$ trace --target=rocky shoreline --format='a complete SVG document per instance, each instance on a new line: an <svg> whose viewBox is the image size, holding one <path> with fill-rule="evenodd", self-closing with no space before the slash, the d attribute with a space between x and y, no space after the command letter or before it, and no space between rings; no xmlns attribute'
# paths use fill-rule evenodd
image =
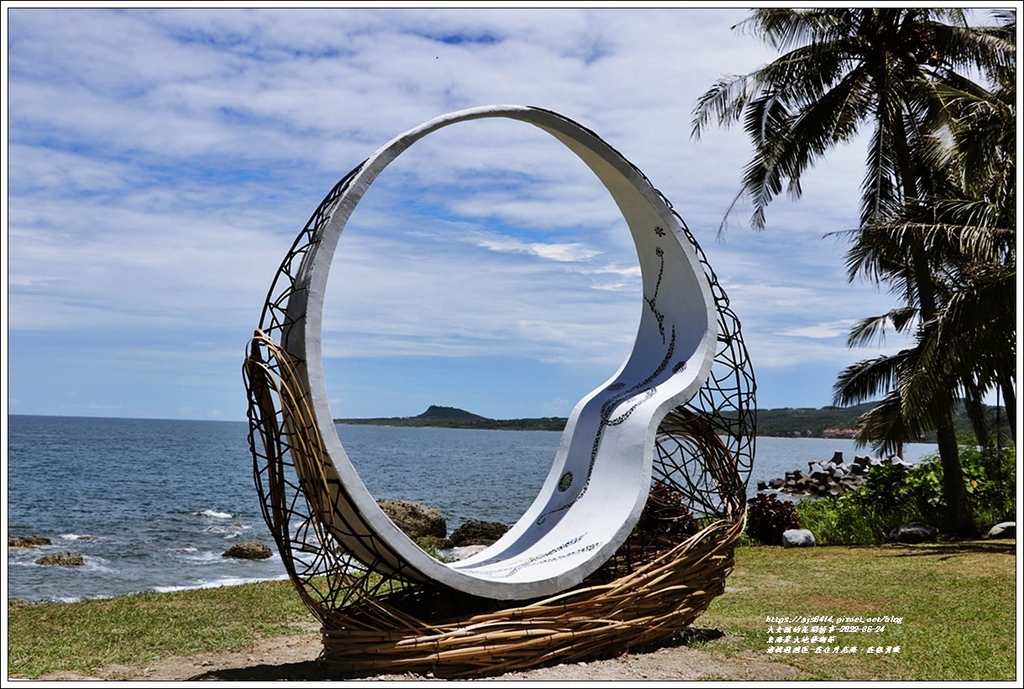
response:
<svg viewBox="0 0 1024 689"><path fill-rule="evenodd" d="M790 495L805 497L835 497L863 485L871 468L878 465L891 464L909 467L911 465L896 457L883 459L866 456L856 456L852 462L845 461L843 453L837 450L829 461L808 462L808 472L799 470L786 472L784 477L758 482L757 488L758 492L776 491Z"/></svg>

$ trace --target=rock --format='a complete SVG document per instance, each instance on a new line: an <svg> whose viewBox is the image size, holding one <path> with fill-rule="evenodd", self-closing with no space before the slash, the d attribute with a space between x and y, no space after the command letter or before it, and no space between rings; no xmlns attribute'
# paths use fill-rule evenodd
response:
<svg viewBox="0 0 1024 689"><path fill-rule="evenodd" d="M378 500L378 504L385 513L405 534L414 539L431 536L442 539L447 536L447 526L444 516L435 508L410 500L391 500L383 499Z"/></svg>
<svg viewBox="0 0 1024 689"><path fill-rule="evenodd" d="M938 529L928 524L921 522L911 522L894 528L888 535L890 540L899 543L912 544L930 541L934 541L938 534Z"/></svg>
<svg viewBox="0 0 1024 689"><path fill-rule="evenodd" d="M843 451L835 451L833 457L828 461L832 464L843 464L844 462Z"/></svg>
<svg viewBox="0 0 1024 689"><path fill-rule="evenodd" d="M804 529L790 529L783 532L782 537L782 543L783 547L811 547L816 545L815 539L811 531Z"/></svg>
<svg viewBox="0 0 1024 689"><path fill-rule="evenodd" d="M8 536L8 547L21 548L34 548L38 546L43 546L52 545L51 540L45 537L33 535L33 536L16 537Z"/></svg>
<svg viewBox="0 0 1024 689"><path fill-rule="evenodd" d="M507 532L508 527L501 523L470 519L455 530L445 543L445 547L450 548L479 545L488 546L496 541Z"/></svg>
<svg viewBox="0 0 1024 689"><path fill-rule="evenodd" d="M41 557L34 561L38 565L49 566L74 567L83 566L85 563L82 555L69 552L59 552Z"/></svg>
<svg viewBox="0 0 1024 689"><path fill-rule="evenodd" d="M272 556L272 552L270 548L262 543L249 541L235 544L222 554L222 557L229 557L238 559L255 560L266 559Z"/></svg>
<svg viewBox="0 0 1024 689"><path fill-rule="evenodd" d="M985 537L988 538L1015 538L1015 522L1002 522L993 526L987 533Z"/></svg>

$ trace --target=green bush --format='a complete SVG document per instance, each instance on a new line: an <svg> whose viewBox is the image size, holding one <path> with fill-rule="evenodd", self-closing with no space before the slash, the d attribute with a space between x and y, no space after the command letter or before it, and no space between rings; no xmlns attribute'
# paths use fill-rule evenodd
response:
<svg viewBox="0 0 1024 689"><path fill-rule="evenodd" d="M906 505L881 508L861 501L854 491L838 497L829 497L799 501L796 507L801 524L815 535L816 542L820 545L863 545L884 543L890 530L901 524L921 519L914 508Z"/></svg>
<svg viewBox="0 0 1024 689"><path fill-rule="evenodd" d="M1016 509L1015 451L1013 447L1005 448L1000 452L994 449L984 450L976 446L960 445L959 456L971 507L978 525L983 529L1001 521L1012 519ZM908 489L925 521L940 524L946 505L942 490L943 472L940 459L935 454L910 470L907 477Z"/></svg>
<svg viewBox="0 0 1024 689"><path fill-rule="evenodd" d="M821 544L876 544L886 541L886 534L898 525L912 521L921 521L935 525L941 524L946 507L942 489L942 466L938 455L931 455L913 467L889 464L878 465L871 468L863 485L836 498L825 498L801 501L796 507L800 522L815 535L816 541ZM1015 512L1015 450L1011 447L998 452L964 444L959 447L960 460L973 512L980 528L986 529L998 522L1012 519Z"/></svg>

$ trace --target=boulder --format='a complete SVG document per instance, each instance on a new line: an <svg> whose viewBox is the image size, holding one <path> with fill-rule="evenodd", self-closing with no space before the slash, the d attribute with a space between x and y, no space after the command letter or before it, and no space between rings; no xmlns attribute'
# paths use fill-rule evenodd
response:
<svg viewBox="0 0 1024 689"><path fill-rule="evenodd" d="M913 544L937 540L938 529L928 524L921 522L911 522L900 526L892 530L888 535L890 540L897 543Z"/></svg>
<svg viewBox="0 0 1024 689"><path fill-rule="evenodd" d="M815 539L811 531L806 529L788 529L782 533L782 543L783 547L811 547L816 545Z"/></svg>
<svg viewBox="0 0 1024 689"><path fill-rule="evenodd" d="M77 553L65 552L57 553L46 555L35 560L35 564L46 566L75 567L83 566L85 564L83 556Z"/></svg>
<svg viewBox="0 0 1024 689"><path fill-rule="evenodd" d="M1015 522L1002 522L993 526L987 533L985 537L988 538L1015 538Z"/></svg>
<svg viewBox="0 0 1024 689"><path fill-rule="evenodd" d="M445 538L447 534L447 526L444 516L435 508L410 500L391 500L383 499L378 500L378 504L388 517L408 536L413 539L427 537Z"/></svg>
<svg viewBox="0 0 1024 689"><path fill-rule="evenodd" d="M455 530L445 543L445 547L452 548L481 545L486 546L492 544L507 532L508 528L502 523L470 519Z"/></svg>
<svg viewBox="0 0 1024 689"><path fill-rule="evenodd" d="M227 557L239 559L254 560L266 559L272 556L272 550L267 546L258 542L248 541L235 544L222 554L222 557Z"/></svg>
<svg viewBox="0 0 1024 689"><path fill-rule="evenodd" d="M33 535L33 536L14 537L8 536L8 548L34 548L38 546L46 546L52 544L50 539L45 537Z"/></svg>

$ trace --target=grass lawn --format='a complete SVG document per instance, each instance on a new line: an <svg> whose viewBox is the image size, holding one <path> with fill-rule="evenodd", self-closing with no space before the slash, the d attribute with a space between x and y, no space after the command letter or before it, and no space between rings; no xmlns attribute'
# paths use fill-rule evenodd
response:
<svg viewBox="0 0 1024 689"><path fill-rule="evenodd" d="M694 626L723 633L722 638L705 644L707 652L727 655L754 652L798 668L804 680L824 680L1011 681L1017 677L1017 580L1015 542L973 542L913 546L823 547L805 549L741 546L725 592ZM271 582L217 589L138 595L74 603L8 605L8 671L12 677L34 678L59 671L83 673L108 664L138 665L164 657L245 649L261 638L309 633L311 618L288 582ZM787 646L808 646L808 653L768 653ZM815 653L815 648L849 650L855 646L857 652ZM769 644L769 637L788 635L792 640ZM835 637L832 641L809 641L813 636ZM868 648L882 646L883 653L868 653ZM807 624L807 632L792 630ZM883 652L899 646L899 652Z"/></svg>
<svg viewBox="0 0 1024 689"><path fill-rule="evenodd" d="M730 638L730 644L708 644L708 651L726 653L742 650L769 654L769 648L807 646L809 652L772 654L775 659L797 667L808 680L854 680L865 679L933 681L974 680L1012 680L1017 676L1017 580L1015 542L938 543L909 546L819 547L815 548L739 547L736 568L728 580L726 593L715 600L696 626L724 631ZM780 626L796 627L800 617L801 632L783 630L784 644L769 643L769 637L778 637L779 623L768 618L790 618ZM833 642L820 642L821 635L834 636ZM882 646L883 653L869 653L867 649ZM815 652L838 647L841 653ZM803 643L802 636L820 637ZM812 620L831 617L830 623ZM810 628L824 626L830 633ZM898 646L899 652L885 652Z"/></svg>

